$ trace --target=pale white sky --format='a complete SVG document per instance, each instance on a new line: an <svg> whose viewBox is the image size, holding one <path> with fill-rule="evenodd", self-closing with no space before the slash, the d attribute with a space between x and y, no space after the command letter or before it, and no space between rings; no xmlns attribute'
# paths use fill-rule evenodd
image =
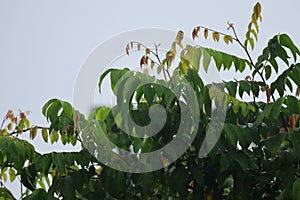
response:
<svg viewBox="0 0 300 200"><path fill-rule="evenodd" d="M138 28L153 27L170 29L176 31L181 29L190 37L193 27L202 25L226 32L227 22L233 22L239 35L243 39L252 12L252 8L257 1L245 0L233 0L219 1L215 0L203 1L163 1L155 0L142 2L137 0L119 1L114 0L106 1L93 0L89 1L59 0L29 0L25 1L7 0L0 0L0 95L0 119L9 108L16 111L19 109L32 111L30 118L33 124L45 125L46 121L41 113L41 108L46 101L53 97L72 102L74 84L81 66L92 50L98 45L118 34ZM261 0L263 21L260 26L259 40L253 53L255 57L266 44L268 39L278 33L288 33L297 45L300 45L299 11L300 1L296 0L287 0L283 1L275 0ZM202 37L196 43L245 56L237 45L215 44L212 40L204 41ZM42 144L39 138L32 142L37 146L37 150L42 152L67 150L71 147L54 146ZM236 74L232 74L233 79Z"/></svg>

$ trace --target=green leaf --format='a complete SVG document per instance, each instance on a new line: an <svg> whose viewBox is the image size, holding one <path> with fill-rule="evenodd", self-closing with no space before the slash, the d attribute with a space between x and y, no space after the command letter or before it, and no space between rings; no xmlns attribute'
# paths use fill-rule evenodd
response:
<svg viewBox="0 0 300 200"><path fill-rule="evenodd" d="M244 46L246 49L248 45L248 41L250 40L246 39L244 42Z"/></svg>
<svg viewBox="0 0 300 200"><path fill-rule="evenodd" d="M211 51L211 52L213 56L213 58L215 62L216 66L218 70L219 71L220 71L222 64L222 53L218 51L212 50Z"/></svg>
<svg viewBox="0 0 300 200"><path fill-rule="evenodd" d="M14 197L10 191L6 188L5 187L1 187L0 190L0 200L16 200L16 198L14 198Z"/></svg>
<svg viewBox="0 0 300 200"><path fill-rule="evenodd" d="M35 161L36 170L43 173L46 177L48 175L50 167L51 167L52 163L52 155L50 154L45 154L40 156L36 158L35 157L34 163Z"/></svg>
<svg viewBox="0 0 300 200"><path fill-rule="evenodd" d="M253 29L250 30L250 31L253 35L255 38L257 42L258 38L256 31Z"/></svg>
<svg viewBox="0 0 300 200"><path fill-rule="evenodd" d="M222 60L224 68L225 69L230 69L230 68L232 65L232 57L230 55L223 53L222 54Z"/></svg>
<svg viewBox="0 0 300 200"><path fill-rule="evenodd" d="M98 86L99 86L99 93L101 93L101 89L102 83L104 79L107 75L108 74L117 69L111 68L105 71L105 72L101 74Z"/></svg>
<svg viewBox="0 0 300 200"><path fill-rule="evenodd" d="M68 135L64 133L60 135L62 136L60 138L63 145L65 145L68 141Z"/></svg>
<svg viewBox="0 0 300 200"><path fill-rule="evenodd" d="M59 137L59 135L57 131L55 130L53 130L50 135L50 141L52 145L53 143L58 141Z"/></svg>
<svg viewBox="0 0 300 200"><path fill-rule="evenodd" d="M52 158L53 162L57 168L58 172L62 174L65 174L66 172L65 158L64 157L62 153L58 153L54 152L52 154Z"/></svg>
<svg viewBox="0 0 300 200"><path fill-rule="evenodd" d="M207 72L208 70L209 65L211 61L211 57L207 50L203 49L202 53L203 55L203 66L205 71Z"/></svg>
<svg viewBox="0 0 300 200"><path fill-rule="evenodd" d="M294 114L300 114L300 102L296 97L292 96L287 96L286 99L286 103L288 110L292 112Z"/></svg>
<svg viewBox="0 0 300 200"><path fill-rule="evenodd" d="M300 181L298 178L293 184L292 190L293 192L293 198L296 199L300 199Z"/></svg>
<svg viewBox="0 0 300 200"><path fill-rule="evenodd" d="M16 173L14 169L12 168L9 169L9 173L10 181L13 182L14 181L16 177Z"/></svg>
<svg viewBox="0 0 300 200"><path fill-rule="evenodd" d="M282 107L282 104L284 100L284 97L280 97L282 98L278 98L275 102L273 102L272 108L270 114L270 116L274 119L278 119L279 117L280 112Z"/></svg>
<svg viewBox="0 0 300 200"><path fill-rule="evenodd" d="M101 106L97 109L96 114L96 120L105 120L109 114L111 110L111 108L105 106Z"/></svg>
<svg viewBox="0 0 300 200"><path fill-rule="evenodd" d="M249 38L249 42L252 50L254 49L254 39L253 38Z"/></svg>
<svg viewBox="0 0 300 200"><path fill-rule="evenodd" d="M269 65L268 64L265 68L265 77L267 81L270 77L271 75L271 66Z"/></svg>
<svg viewBox="0 0 300 200"><path fill-rule="evenodd" d="M143 193L142 194L145 199L146 196L150 196L152 194L155 182L154 177L152 172L147 173L139 174L138 184L139 183L141 185Z"/></svg>
<svg viewBox="0 0 300 200"><path fill-rule="evenodd" d="M240 80L242 81L239 81L239 95L242 99L243 97L243 93L246 92L249 96L251 91L251 86L250 82L244 80Z"/></svg>
<svg viewBox="0 0 300 200"><path fill-rule="evenodd" d="M46 104L45 103L42 109L42 113L45 117L49 116L47 114L47 111L49 107L53 102L57 101L57 99L53 99L49 100Z"/></svg>
<svg viewBox="0 0 300 200"><path fill-rule="evenodd" d="M101 89L102 83L104 79L107 75L108 74L110 73L111 87L111 88L114 92L115 87L117 83L121 78L124 75L131 70L127 69L129 68L119 69L111 68L107 70L100 76L99 85L98 83L99 88L99 92L101 93Z"/></svg>
<svg viewBox="0 0 300 200"><path fill-rule="evenodd" d="M279 152L277 152L279 149L282 142L284 138L284 134L279 133L267 139L266 146L268 150L273 155L275 155Z"/></svg>
<svg viewBox="0 0 300 200"><path fill-rule="evenodd" d="M237 138L235 130L233 126L235 126L230 124L225 123L223 129L224 132L227 139L230 143L232 146L236 147L237 143Z"/></svg>
<svg viewBox="0 0 300 200"><path fill-rule="evenodd" d="M43 128L42 131L42 137L43 139L47 144L48 140L48 133L47 129Z"/></svg>
<svg viewBox="0 0 300 200"><path fill-rule="evenodd" d="M291 134L291 138L293 145L293 147L296 153L298 161L300 161L300 144L299 146L300 142L300 134L296 133L292 133L294 134Z"/></svg>
<svg viewBox="0 0 300 200"><path fill-rule="evenodd" d="M64 101L60 101L61 104L63 109L60 115L61 116L72 117L73 115L73 109L70 103Z"/></svg>
<svg viewBox="0 0 300 200"><path fill-rule="evenodd" d="M171 175L170 180L173 183L177 183L175 184L171 184L170 186L174 192L178 192L180 194L181 198L184 198L187 193L186 187L188 183L188 172L186 168L185 170L185 167L181 165L180 165L176 167L176 168Z"/></svg>
<svg viewBox="0 0 300 200"><path fill-rule="evenodd" d="M228 169L229 169L232 163L232 160L229 154L221 154L220 163L220 172L223 173Z"/></svg>
<svg viewBox="0 0 300 200"><path fill-rule="evenodd" d="M77 141L76 137L72 135L70 136L69 137L69 141L74 147L76 145Z"/></svg>
<svg viewBox="0 0 300 200"><path fill-rule="evenodd" d="M55 122L53 121L57 120L57 117L59 112L61 108L61 106L60 101L56 99L53 99L49 101L44 105L43 109L43 113L44 115L47 119L47 121Z"/></svg>
<svg viewBox="0 0 300 200"><path fill-rule="evenodd" d="M236 95L237 87L237 83L233 81L229 81L231 82L225 82L225 86L228 91L229 95L233 97L237 96Z"/></svg>
<svg viewBox="0 0 300 200"><path fill-rule="evenodd" d="M280 96L281 98L284 94L286 82L288 76L290 71L293 68L290 68L286 70L280 75L278 77L272 84L271 82L270 91L271 96L277 89L278 93Z"/></svg>
<svg viewBox="0 0 300 200"><path fill-rule="evenodd" d="M144 96L147 101L148 104L151 105L152 105L154 97L154 92L152 88L152 85L148 84L143 86L143 90Z"/></svg>
<svg viewBox="0 0 300 200"><path fill-rule="evenodd" d="M41 200L39 199L48 200L56 200L57 198L52 197L52 195L46 192L44 189L40 188L38 189L37 189L31 193L31 194L24 198L24 200Z"/></svg>
<svg viewBox="0 0 300 200"><path fill-rule="evenodd" d="M31 165L23 169L23 171L21 173L21 181L24 186L30 190L33 191L36 189L35 184L35 179L37 175L37 172L36 172L34 164L32 165Z"/></svg>
<svg viewBox="0 0 300 200"><path fill-rule="evenodd" d="M106 167L102 170L101 175L102 181L104 189L108 192L113 196L118 199L120 199L119 197L122 190L126 189L125 181L125 177L123 172L112 169L108 167Z"/></svg>
<svg viewBox="0 0 300 200"><path fill-rule="evenodd" d="M235 160L240 166L244 172L247 172L248 166L249 165L248 161L248 157L244 152L240 151L236 152L233 152L232 156L233 160Z"/></svg>
<svg viewBox="0 0 300 200"><path fill-rule="evenodd" d="M44 182L41 178L38 182L38 184L39 184L41 188L46 189Z"/></svg>
<svg viewBox="0 0 300 200"><path fill-rule="evenodd" d="M268 43L268 47L271 57L271 59L278 57L283 61L287 64L285 65L289 65L288 57L289 59L289 57L287 53L284 48L280 45L278 41L277 36L274 36Z"/></svg>
<svg viewBox="0 0 300 200"><path fill-rule="evenodd" d="M199 69L200 63L200 59L202 55L202 51L201 48L195 48L193 52L192 61L193 61L192 64L194 68L198 71Z"/></svg>
<svg viewBox="0 0 300 200"><path fill-rule="evenodd" d="M289 76L298 87L300 87L300 78L299 80L300 74L300 65L299 63L295 65L291 65L293 66L293 69L290 71Z"/></svg>
<svg viewBox="0 0 300 200"><path fill-rule="evenodd" d="M282 34L280 35L279 36L279 43L283 46L289 48L291 52L293 55L293 56L295 63L297 59L297 55L300 55L300 53L299 49L295 46L290 37L286 34Z"/></svg>

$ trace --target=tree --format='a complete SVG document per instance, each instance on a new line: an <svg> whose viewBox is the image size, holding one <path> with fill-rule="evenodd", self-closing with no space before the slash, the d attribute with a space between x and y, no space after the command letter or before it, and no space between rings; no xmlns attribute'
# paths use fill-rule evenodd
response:
<svg viewBox="0 0 300 200"><path fill-rule="evenodd" d="M3 183L9 178L11 182L18 178L26 189L22 195L24 199L206 199L300 199L300 133L299 126L300 102L298 98L300 85L300 65L297 61L300 51L287 34L279 34L272 37L255 62L251 56L248 46L253 50L259 30L258 22L262 20L261 6L258 2L254 7L244 43L238 38L233 24L228 23L228 28L233 34L227 34L201 26L194 27L192 34L194 40L203 32L205 40L210 36L218 43L222 38L226 44L234 43L241 46L247 57L243 58L213 49L188 45L184 47L181 42L184 34L180 30L170 49L162 59L158 53L159 44L152 49L138 42L129 42L125 49L128 56L133 48L142 52L140 63L141 69L147 65L163 74L164 79L159 79L146 73L135 72L128 69L109 69L99 77L99 90L105 78L109 75L112 89L118 100L117 105L112 108L101 106L92 111L87 118L72 107L70 103L57 99L51 99L43 107L42 113L49 122L49 127L31 126L28 117L28 112L21 112L16 116L12 110L8 111L0 128L0 164L1 186L0 199L15 199ZM45 142L55 143L59 140L64 144L70 143L74 145L80 141L83 149L79 152L70 152L39 154L29 142L17 137L27 132L32 140L40 132ZM253 72L242 80L225 81L218 83L204 84L198 73L200 66L207 70L213 62L219 71L233 68L238 72L243 73L247 67ZM156 135L150 135L154 130L147 124L156 123L154 127L158 127L164 116L165 120ZM174 61L179 49L180 59L173 74L169 70ZM178 151L162 151L161 149L174 141ZM114 153L109 145L107 138L119 147L119 153ZM246 94L252 97L252 101L243 101ZM278 65L286 67L279 75ZM155 157L143 155L158 151ZM272 75L277 77L274 81L269 82ZM214 135L219 129L221 135ZM212 146L208 143L212 141L216 141ZM208 137L209 133L216 137ZM222 112L225 118L221 120Z"/></svg>

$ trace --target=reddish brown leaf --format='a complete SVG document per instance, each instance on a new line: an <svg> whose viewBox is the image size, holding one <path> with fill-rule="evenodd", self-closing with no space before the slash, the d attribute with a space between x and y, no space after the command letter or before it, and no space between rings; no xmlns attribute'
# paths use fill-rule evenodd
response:
<svg viewBox="0 0 300 200"><path fill-rule="evenodd" d="M195 28L194 28L192 32L192 37L194 40L197 36L198 39L198 33L199 31L197 30L201 30L197 28L199 27Z"/></svg>
<svg viewBox="0 0 300 200"><path fill-rule="evenodd" d="M26 118L26 114L23 112L21 112L20 115L21 120L25 120Z"/></svg>
<svg viewBox="0 0 300 200"><path fill-rule="evenodd" d="M147 60L145 59L147 59L145 55L141 57L143 58L140 59L140 66L142 69L142 66L148 64L146 62Z"/></svg>
<svg viewBox="0 0 300 200"><path fill-rule="evenodd" d="M62 133L64 133L72 126L69 125L67 125L63 127Z"/></svg>
<svg viewBox="0 0 300 200"><path fill-rule="evenodd" d="M206 40L208 36L208 29L205 29L204 32L204 36Z"/></svg>
<svg viewBox="0 0 300 200"><path fill-rule="evenodd" d="M6 115L5 119L9 119L13 121L14 117L14 114L12 110L8 110L7 114Z"/></svg>
<svg viewBox="0 0 300 200"><path fill-rule="evenodd" d="M152 51L148 48L147 47L145 51L146 55L149 55L151 52Z"/></svg>
<svg viewBox="0 0 300 200"><path fill-rule="evenodd" d="M126 50L126 54L129 55L129 51L130 49L128 44L127 43Z"/></svg>

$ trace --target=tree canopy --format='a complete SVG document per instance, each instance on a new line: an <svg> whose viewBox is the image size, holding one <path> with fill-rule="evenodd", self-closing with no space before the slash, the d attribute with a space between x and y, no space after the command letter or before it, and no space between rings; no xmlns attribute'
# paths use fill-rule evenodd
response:
<svg viewBox="0 0 300 200"><path fill-rule="evenodd" d="M162 74L163 78L149 75L146 69L144 73L126 69L110 68L99 76L99 93L105 78L109 78L111 88L118 102L114 107L100 106L91 111L90 116L85 116L68 102L58 99L51 99L42 107L42 112L49 123L48 128L30 124L28 111L16 113L9 109L0 127L0 199L16 199L5 186L6 181L20 181L25 188L21 197L27 200L44 199L201 199L300 199L300 134L299 125L300 103L299 99L300 85L300 65L298 58L300 52L287 33L277 34L272 37L256 60L251 55L251 49L255 49L255 43L258 39L259 24L262 19L262 7L258 2L254 7L250 22L247 28L244 41L239 38L232 23L228 23L228 34L202 26L197 26L191 31L193 40L201 37L230 45L239 45L245 54L244 58L221 51L201 46L183 45L184 32L179 31L169 51L162 56L158 53L159 45L150 48L139 42L129 42L124 51L130 56L132 50L141 51L140 68L156 70L157 74ZM78 152L54 152L42 154L36 151L34 146L28 141L18 138L22 134L29 134L32 141L40 133L45 143L81 144L82 149ZM237 73L244 73L248 68L252 74L245 74L245 79L218 82L205 84L199 72L202 67L206 72L210 67L215 67L218 71L233 70ZM244 96L250 96L252 100L246 101ZM175 65L173 73L169 70ZM118 146L118 152L113 150ZM177 56L179 61L175 63Z"/></svg>

